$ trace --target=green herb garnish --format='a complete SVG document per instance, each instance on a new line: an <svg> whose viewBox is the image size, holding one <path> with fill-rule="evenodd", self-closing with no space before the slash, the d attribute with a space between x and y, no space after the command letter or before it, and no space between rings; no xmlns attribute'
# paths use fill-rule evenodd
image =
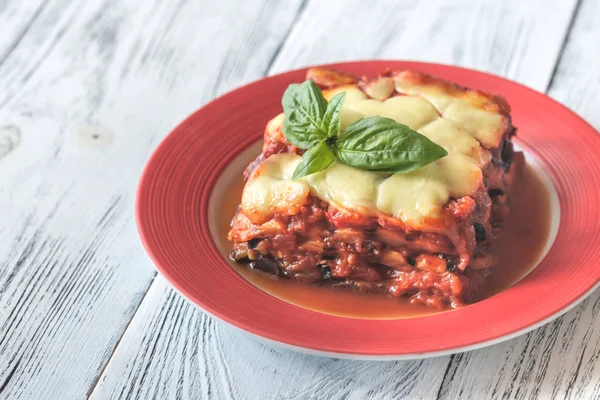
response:
<svg viewBox="0 0 600 400"><path fill-rule="evenodd" d="M363 118L349 125L342 134L340 130L342 106L345 98L345 93L340 93L327 102L321 91L312 80L290 85L285 92L282 101L285 117L283 128L284 135L290 143L302 149L306 150L294 173L293 180L327 169L336 159L344 164L361 169L394 173L405 173L422 167L447 155L447 151L424 136L408 127L391 119L378 116Z"/></svg>

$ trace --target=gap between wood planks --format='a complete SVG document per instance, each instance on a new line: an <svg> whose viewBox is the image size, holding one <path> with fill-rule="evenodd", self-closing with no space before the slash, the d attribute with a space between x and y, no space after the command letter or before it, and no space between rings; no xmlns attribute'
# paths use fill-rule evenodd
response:
<svg viewBox="0 0 600 400"><path fill-rule="evenodd" d="M563 39L549 80L544 91L545 94L548 94L554 84L556 74L557 76L558 69L563 57L564 51L567 45L576 20L579 13L582 0L576 0L576 3L571 14L569 22L565 31ZM456 372L452 367L458 357L458 364L462 359L462 353L457 353L451 355L445 372L437 393L436 400L441 399L444 394L444 387L450 384ZM527 333L536 332L534 330Z"/></svg>
<svg viewBox="0 0 600 400"><path fill-rule="evenodd" d="M30 19L15 39L13 43L7 50L4 55L0 59L0 66L8 59L11 54L18 46L22 40L29 31L32 26L36 21L46 6L47 6L48 2L44 2L39 5L35 11Z"/></svg>
<svg viewBox="0 0 600 400"><path fill-rule="evenodd" d="M558 69L563 57L564 51L570 38L573 28L583 0L577 0L574 8L562 42L560 48L558 56L553 68L551 76L548 84L544 93L548 94L554 84L555 77L557 73Z"/></svg>
<svg viewBox="0 0 600 400"><path fill-rule="evenodd" d="M133 314L123 330L105 363L102 367L95 381L87 393L87 400L91 397L99 383L106 369L110 363L120 344L131 323L134 319L148 293L154 284L158 274L156 271L151 281L137 305ZM302 0L302 1L294 17L294 22L288 29L284 38L277 47L268 63L268 64L263 75L266 76L270 74L272 67L280 53L281 50L288 40L292 31L293 31L305 10L309 0ZM213 96L217 97L222 81L222 77L217 75ZM3 385L3 387L7 385L12 375L12 373L6 380ZM35 17L34 17L28 27L35 21Z"/></svg>
<svg viewBox="0 0 600 400"><path fill-rule="evenodd" d="M155 272L150 283L144 293L136 307L136 308L130 319L125 326L121 334L115 344L109 356L104 364L101 369L95 381L89 390L86 397L88 399L90 398L100 381L106 369L113 357L123 337L127 331L131 323L134 319L138 312L152 285L153 285L158 274L159 273ZM5 383L8 383L9 377Z"/></svg>
<svg viewBox="0 0 600 400"><path fill-rule="evenodd" d="M264 76L269 76L271 72L272 68L280 53L282 49L287 42L292 32L297 25L305 11L307 5L310 0L303 0L299 7L295 17L295 21L290 27L286 33L285 37L276 49L268 63L265 72Z"/></svg>

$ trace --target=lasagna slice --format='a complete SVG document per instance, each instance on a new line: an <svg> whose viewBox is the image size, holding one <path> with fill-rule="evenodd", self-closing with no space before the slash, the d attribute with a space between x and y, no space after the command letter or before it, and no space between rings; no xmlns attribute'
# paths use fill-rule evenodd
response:
<svg viewBox="0 0 600 400"><path fill-rule="evenodd" d="M341 114L341 130L361 118L375 115L390 118L419 132L447 150L448 155L422 168L406 173L389 173L356 169L336 161L326 170L295 180L291 179L304 151L287 142L282 131L283 113L267 123L262 153L249 165L244 174L245 186L240 206L232 221L229 238L233 243L232 258L252 268L282 277L310 283L409 298L411 303L441 308L455 308L471 301L478 295L495 261L492 250L507 215L511 183L524 163L521 153L514 153L511 141L516 129L511 124L510 107L502 97L462 87L447 81L415 71L386 72L375 79L358 78L322 68L308 70L307 78L315 82L328 100L343 91L346 95Z"/></svg>

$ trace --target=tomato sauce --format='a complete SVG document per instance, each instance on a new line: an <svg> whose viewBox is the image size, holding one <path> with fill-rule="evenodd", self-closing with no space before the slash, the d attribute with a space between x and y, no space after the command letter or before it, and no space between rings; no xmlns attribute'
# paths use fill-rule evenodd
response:
<svg viewBox="0 0 600 400"><path fill-rule="evenodd" d="M382 294L367 294L308 285L251 270L246 266L230 261L231 243L226 239L230 221L239 203L244 183L240 177L226 188L218 201L219 205L215 229L215 242L223 256L238 273L258 288L280 299L304 308L332 315L369 319L390 319L414 317L432 314L445 311L428 307L408 304L408 300L395 298ZM540 178L531 166L527 166L515 187L511 198L510 215L495 251L499 261L493 268L491 274L486 281L484 291L478 300L483 300L513 285L529 273L539 260L546 246L550 232L551 214L551 202L548 190Z"/></svg>

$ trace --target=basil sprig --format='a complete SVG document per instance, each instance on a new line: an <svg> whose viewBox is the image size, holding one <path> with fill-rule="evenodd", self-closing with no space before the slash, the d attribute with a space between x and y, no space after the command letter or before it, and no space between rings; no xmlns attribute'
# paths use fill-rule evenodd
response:
<svg viewBox="0 0 600 400"><path fill-rule="evenodd" d="M321 91L312 80L303 83L290 85L285 92L282 101L285 117L283 125L283 134L291 144L305 150L301 160L294 173L293 180L327 169L336 159L344 164L361 169L394 173L405 173L422 167L447 155L447 151L424 136L408 127L391 119L378 116L363 118L349 125L341 135L341 110L346 95L343 91L327 102Z"/></svg>

